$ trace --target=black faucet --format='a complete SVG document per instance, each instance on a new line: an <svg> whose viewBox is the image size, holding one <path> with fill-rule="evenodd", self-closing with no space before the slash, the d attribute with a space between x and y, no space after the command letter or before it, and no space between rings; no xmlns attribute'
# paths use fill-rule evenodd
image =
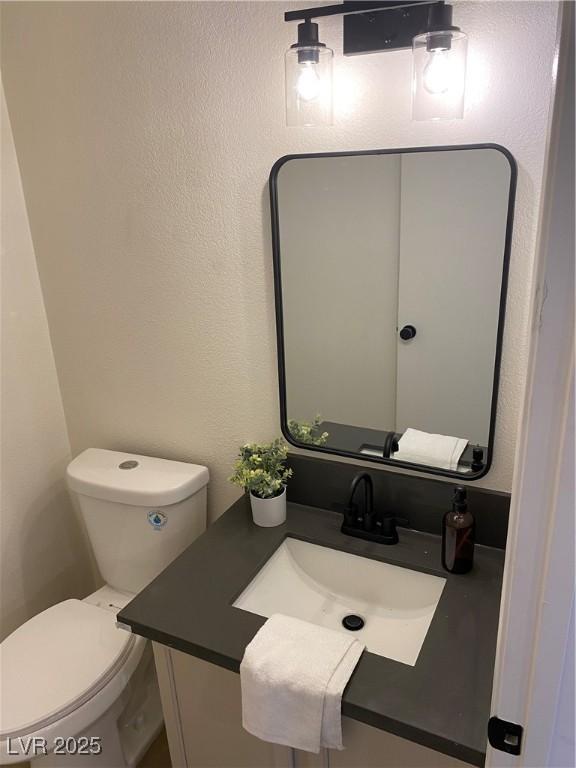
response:
<svg viewBox="0 0 576 768"><path fill-rule="evenodd" d="M409 521L390 514L383 514L375 512L374 505L374 497L372 477L367 472L361 472L354 477L351 485L348 503L344 509L344 517L341 530L345 534L389 545L399 543L397 524L409 525ZM360 484L364 484L363 504L359 505L354 501Z"/></svg>
<svg viewBox="0 0 576 768"><path fill-rule="evenodd" d="M350 490L349 500L344 512L344 524L368 531L372 530L374 522L374 501L373 484L372 479L368 473L364 472L357 474L353 479ZM363 506L361 507L354 503L355 494L362 483L364 486Z"/></svg>

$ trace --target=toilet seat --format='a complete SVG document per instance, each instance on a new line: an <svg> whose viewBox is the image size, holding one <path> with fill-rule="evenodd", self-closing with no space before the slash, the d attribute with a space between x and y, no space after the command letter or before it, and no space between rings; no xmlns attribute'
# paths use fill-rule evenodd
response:
<svg viewBox="0 0 576 768"><path fill-rule="evenodd" d="M37 732L66 717L98 694L120 671L138 644L138 659L144 649L134 636L115 626L115 613L84 601L70 599L55 605L28 621L3 641L0 647L0 660L3 684L2 697L11 706L2 708L2 720L0 724L0 740Z"/></svg>

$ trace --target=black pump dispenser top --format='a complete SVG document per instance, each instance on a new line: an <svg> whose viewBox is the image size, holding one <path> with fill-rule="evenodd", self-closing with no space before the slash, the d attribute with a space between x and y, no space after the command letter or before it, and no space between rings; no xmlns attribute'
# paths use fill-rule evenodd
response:
<svg viewBox="0 0 576 768"><path fill-rule="evenodd" d="M453 502L453 508L454 512L459 513L466 511L467 507L467 493L465 487L456 487L454 491Z"/></svg>

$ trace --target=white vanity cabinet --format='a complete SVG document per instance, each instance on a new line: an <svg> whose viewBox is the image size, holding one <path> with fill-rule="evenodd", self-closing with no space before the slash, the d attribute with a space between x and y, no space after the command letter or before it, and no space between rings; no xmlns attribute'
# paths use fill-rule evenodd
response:
<svg viewBox="0 0 576 768"><path fill-rule="evenodd" d="M238 674L192 656L154 643L154 653L170 752L173 768L292 768L292 749L267 743L249 734L242 728L240 681Z"/></svg>
<svg viewBox="0 0 576 768"><path fill-rule="evenodd" d="M263 742L247 733L242 727L240 681L238 674L178 651L154 643L154 650L169 745L173 768L465 768L468 764L349 718L343 718L345 751L323 750L317 755Z"/></svg>

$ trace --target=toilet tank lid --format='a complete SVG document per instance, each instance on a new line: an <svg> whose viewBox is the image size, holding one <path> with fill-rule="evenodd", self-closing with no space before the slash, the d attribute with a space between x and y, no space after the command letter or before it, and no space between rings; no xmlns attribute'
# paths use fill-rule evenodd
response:
<svg viewBox="0 0 576 768"><path fill-rule="evenodd" d="M108 501L141 506L163 506L177 503L189 497L206 486L209 480L208 468L200 465L102 449L90 448L81 453L67 467L67 479L69 488L76 493Z"/></svg>

